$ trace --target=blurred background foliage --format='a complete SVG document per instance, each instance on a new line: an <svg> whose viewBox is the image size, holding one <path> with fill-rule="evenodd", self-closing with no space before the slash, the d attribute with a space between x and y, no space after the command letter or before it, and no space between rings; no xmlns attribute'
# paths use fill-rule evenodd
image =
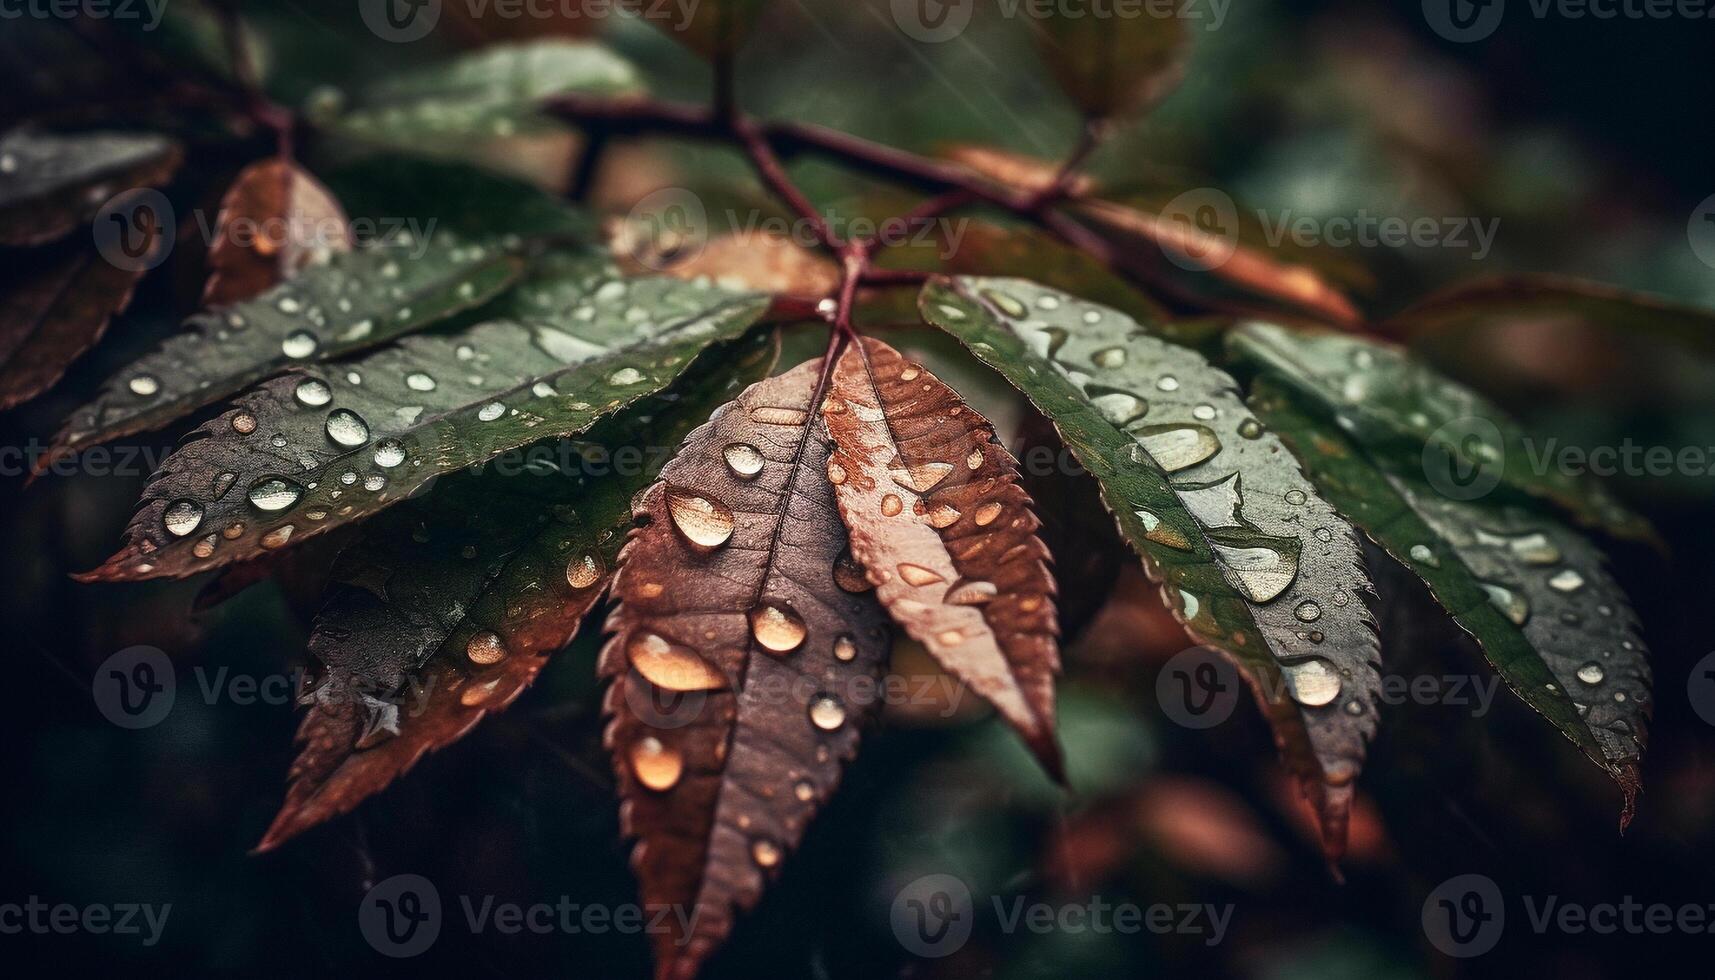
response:
<svg viewBox="0 0 1715 980"><path fill-rule="evenodd" d="M1504 691L1482 719L1457 706L1390 706L1361 782L1345 885L1333 883L1253 710L1209 732L1182 730L1161 715L1153 690L1161 663L1188 644L1130 562L1095 567L1072 587L1095 615L1067 649L1062 733L1075 793L1057 794L1006 731L981 711L896 710L874 734L784 876L707 971L713 977L1203 976L1275 980L1513 975L1604 977L1668 963L1709 937L1533 936L1515 899L1556 894L1569 901L1715 902L1715 744L1685 699L1688 671L1710 648L1706 598L1715 584L1710 473L1618 480L1617 490L1665 531L1671 556L1615 545L1614 568L1639 607L1656 666L1656 708L1640 815L1625 838L1616 834L1617 794L1567 743ZM204 703L192 671L268 677L300 665L315 592L267 582L200 616L187 613L201 582L79 587L65 573L94 566L116 539L144 478L85 475L0 484L6 556L0 609L11 628L15 697L7 712L0 899L173 902L170 926L155 949L114 937L0 936L0 958L37 967L295 975L329 971L646 976L646 942L627 935L475 936L449 925L427 960L393 964L370 952L355 929L356 903L369 883L405 871L436 881L452 917L456 894L614 904L635 901L599 734L591 627L513 708L423 765L361 810L264 859L246 857L280 801L296 718L291 704ZM1513 19L1477 45L1448 44L1425 26L1418 1L1239 0L1218 30L1201 32L1185 85L1092 158L1090 169L1115 189L1218 187L1269 215L1499 218L1494 251L1480 261L1458 248L1333 249L1331 265L1366 270L1358 304L1378 319L1439 288L1479 274L1552 270L1715 306L1715 273L1687 247L1687 218L1715 186L1707 79L1710 27L1700 23ZM885 0L783 0L772 8L742 54L738 98L755 114L809 120L922 151L976 142L1052 159L1071 146L1077 119L1040 66L1024 28L984 3L960 40L920 45L895 28ZM1549 314L1419 337L1424 354L1568 445L1715 446L1715 372L1708 357L1649 330L1619 331ZM132 80L137 124L167 122L201 149L181 209L212 208L232 171L265 152L262 136L208 123L166 90L135 83L138 56L220 73L226 57L198 2L171 0L162 29L93 46L58 23L9 22L0 32L5 114L90 118L98 96ZM639 22L524 24L450 14L432 39L400 46L376 41L347 2L248 4L272 96L289 105L318 104L410 63L529 31L600 32L665 96L701 99L709 70ZM1218 947L1186 935L1006 934L984 913L971 944L945 961L916 961L893 940L887 914L898 887L928 872L960 875L985 910L990 898L1234 904L1232 931ZM100 347L52 395L0 420L5 445L40 439L107 376L170 332L200 289L201 255L182 248ZM740 160L725 150L649 140L618 145L595 185L595 203L618 212L657 187L684 186L761 202ZM1488 675L1472 644L1449 630L1414 579L1376 567L1389 672ZM1419 926L1423 896L1445 877L1488 873L1515 902L1502 945L1478 961L1452 961L1430 948ZM162 647L179 663L179 700L165 723L138 733L107 725L91 702L88 681L103 658L134 643ZM1013 429L1029 423L1012 393L927 330L888 331ZM909 197L807 161L793 172L820 204L842 215L886 213ZM570 133L485 147L482 159L554 185L578 139ZM1045 502L1050 532L1075 541L1088 499ZM318 173L341 163L311 137L303 158ZM929 672L922 654L902 648L896 670ZM162 451L184 428L140 444Z"/></svg>

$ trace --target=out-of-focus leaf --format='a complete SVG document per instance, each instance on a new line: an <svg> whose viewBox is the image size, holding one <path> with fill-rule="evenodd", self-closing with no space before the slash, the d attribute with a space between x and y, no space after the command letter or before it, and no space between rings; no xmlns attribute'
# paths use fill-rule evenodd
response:
<svg viewBox="0 0 1715 980"><path fill-rule="evenodd" d="M982 177L1013 188L1039 192L1052 188L1060 177L1061 166L1055 162L980 144L961 143L939 147L938 155L958 163ZM1098 186L1095 179L1085 174L1072 174L1067 189L1072 196L1083 197L1097 192Z"/></svg>
<svg viewBox="0 0 1715 980"><path fill-rule="evenodd" d="M1335 425L1330 415L1314 411L1266 376L1255 385L1249 404L1303 459L1307 473L1329 501L1425 583L1443 607L1477 642L1511 688L1617 780L1624 794L1622 829L1633 815L1650 711L1651 672L1631 605L1604 566L1602 554L1583 537L1551 518L1509 505L1444 497L1415 473L1381 467Z"/></svg>
<svg viewBox="0 0 1715 980"><path fill-rule="evenodd" d="M936 377L879 340L864 338L850 344L836 365L822 412L836 448L827 468L856 558L891 616L946 669L991 703L1025 740L1051 775L1063 780L1063 764L1054 736L1054 676L1059 667L1054 588L1031 500L1019 484L1016 462L996 440L992 425Z"/></svg>
<svg viewBox="0 0 1715 980"><path fill-rule="evenodd" d="M735 52L742 45L758 18L771 0L698 0L685 8L662 4L657 0L621 0L622 7L705 58L712 59Z"/></svg>
<svg viewBox="0 0 1715 980"><path fill-rule="evenodd" d="M952 333L1023 392L1057 425L1066 444L1096 479L1124 537L1136 548L1191 636L1230 655L1248 676L1288 763L1320 816L1325 850L1333 860L1342 851L1353 786L1377 720L1378 642L1363 596L1370 589L1356 538L1348 524L1315 492L1289 451L1249 413L1230 378L1194 352L1156 340L1124 314L1021 279L932 280L921 297L927 320Z"/></svg>
<svg viewBox="0 0 1715 980"><path fill-rule="evenodd" d="M484 716L509 704L568 641L606 588L631 521L631 497L653 480L666 451L748 384L767 374L778 347L772 334L761 333L707 360L667 393L646 399L597 426L575 449L537 471L457 474L428 495L370 521L336 568L336 585L309 642L326 671L313 691L297 738L305 749L293 765L288 797L258 849L267 850L377 793L428 752L459 739ZM633 451L638 465L619 465Z"/></svg>
<svg viewBox="0 0 1715 980"><path fill-rule="evenodd" d="M288 159L271 158L244 168L223 199L207 261L211 271L202 296L204 306L225 306L251 298L291 278L307 266L324 262L334 253L349 251L351 246L347 217L328 191L308 173Z"/></svg>
<svg viewBox="0 0 1715 980"><path fill-rule="evenodd" d="M600 659L600 674L610 682L603 706L610 719L605 736L619 777L623 829L639 840L631 856L645 906L685 910L654 935L658 978L688 980L730 933L736 912L753 907L838 781L842 763L856 753L860 726L880 699L874 696L888 653L886 617L846 552L847 539L826 474L829 439L818 408L820 359L753 386L691 434L658 482L638 498L635 514L644 522L626 544L613 588L618 604L608 624L613 633Z"/></svg>
<svg viewBox="0 0 1715 980"><path fill-rule="evenodd" d="M1051 16L1031 19L1037 49L1064 92L1084 114L1095 119L1146 113L1176 88L1183 77L1192 49L1190 30L1175 11L1160 11L1154 6L1132 7L1128 17L1110 8L1108 16L1098 16L1090 9L1059 10Z"/></svg>
<svg viewBox="0 0 1715 980"><path fill-rule="evenodd" d="M470 151L472 142L533 133L561 131L561 125L538 111L543 101L562 94L619 95L639 91L642 86L632 65L600 44L545 39L523 44L494 46L439 65L398 75L367 90L355 104L319 121L331 131L350 138L427 155L460 156Z"/></svg>
<svg viewBox="0 0 1715 980"><path fill-rule="evenodd" d="M354 220L368 221L381 236L404 228L421 237L437 231L453 231L466 236L514 236L589 241L595 239L596 225L586 214L531 184L465 164L384 152L332 172L329 185Z"/></svg>
<svg viewBox="0 0 1715 980"><path fill-rule="evenodd" d="M1529 320L1559 325L1590 324L1621 333L1659 336L1704 354L1715 354L1715 312L1604 284L1554 275L1514 275L1477 279L1445 289L1388 318L1379 329L1404 340L1423 336L1491 329L1504 323Z"/></svg>
<svg viewBox="0 0 1715 980"><path fill-rule="evenodd" d="M161 465L129 527L125 546L85 580L126 580L184 576L246 559L372 515L400 500L430 480L543 438L572 435L635 400L663 389L709 344L741 335L766 309L766 298L664 279L623 279L601 254L591 253L575 283L580 293L556 324L492 321L451 336L415 336L356 361L307 369L266 382L238 399L235 407L201 427Z"/></svg>
<svg viewBox="0 0 1715 980"><path fill-rule="evenodd" d="M1251 323L1238 328L1230 339L1235 353L1258 365L1311 402L1335 414L1342 426L1373 453L1416 469L1427 478L1457 484L1460 495L1475 497L1498 484L1551 501L1570 512L1581 524L1634 540L1656 541L1654 532L1643 519L1625 508L1600 484L1554 467L1534 465L1542 452L1511 419L1481 396L1409 357L1402 349L1346 334L1292 332L1271 324Z"/></svg>
<svg viewBox="0 0 1715 980"><path fill-rule="evenodd" d="M22 254L0 272L0 411L35 397L61 379L67 367L100 339L112 317L127 307L135 286L146 270L121 268L104 260L97 251L78 242Z"/></svg>
<svg viewBox="0 0 1715 980"><path fill-rule="evenodd" d="M525 263L518 251L487 241L466 242L448 233L423 241L403 233L385 244L337 256L247 302L190 317L185 329L123 371L90 403L73 412L36 468L41 473L54 461L93 444L158 427L289 367L332 359L393 339L478 305L515 282Z"/></svg>
<svg viewBox="0 0 1715 980"><path fill-rule="evenodd" d="M183 159L179 145L171 139L152 134L96 133L57 135L19 127L0 135L0 245L15 246L41 244L64 236L97 213L103 204L122 191L157 186L168 181Z"/></svg>
<svg viewBox="0 0 1715 980"><path fill-rule="evenodd" d="M1179 340L1178 326L1158 303L1088 255L1030 228L1002 228L991 224L972 222L965 230L958 249L947 263L948 271L959 274L1030 278L1055 288L1123 311L1163 338Z"/></svg>
<svg viewBox="0 0 1715 980"><path fill-rule="evenodd" d="M658 272L683 279L704 278L729 288L751 290L815 301L833 294L840 285L840 269L831 261L783 237L759 232L752 234L734 234L717 237L686 254L650 253L639 243L615 242L615 251L631 256L627 267L641 274Z"/></svg>

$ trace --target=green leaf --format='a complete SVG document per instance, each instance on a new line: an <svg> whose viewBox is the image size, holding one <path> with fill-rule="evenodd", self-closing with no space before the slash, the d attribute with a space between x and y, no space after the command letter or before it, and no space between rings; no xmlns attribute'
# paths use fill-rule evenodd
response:
<svg viewBox="0 0 1715 980"><path fill-rule="evenodd" d="M335 256L250 301L192 316L182 331L114 377L93 401L72 413L37 466L38 474L57 460L94 444L161 426L286 368L340 357L411 332L486 301L516 281L525 264L517 250L486 241L464 241L447 232L424 241L403 232L383 244Z"/></svg>
<svg viewBox="0 0 1715 980"><path fill-rule="evenodd" d="M545 40L518 44L493 46L443 64L398 75L368 89L353 106L319 121L335 134L423 154L454 156L469 152L471 140L490 140L524 134L562 131L564 127L538 110L544 101L563 94L618 95L638 92L643 87L632 64L598 44L559 40Z"/></svg>
<svg viewBox="0 0 1715 980"><path fill-rule="evenodd" d="M1031 20L1038 51L1063 90L1088 117L1107 118L1145 112L1166 97L1182 80L1192 48L1190 31L1180 17L1151 8L1130 10L1130 17L1110 11L1106 17L1081 8Z"/></svg>
<svg viewBox="0 0 1715 980"><path fill-rule="evenodd" d="M622 0L622 5L656 28L705 58L712 59L735 52L743 43L770 0L698 0L689 6L690 17L683 17L677 7L669 8L654 0Z"/></svg>
<svg viewBox="0 0 1715 980"><path fill-rule="evenodd" d="M510 234L526 238L539 237L592 241L597 237L597 224L581 210L531 184L469 165L403 154L380 153L337 170L327 182L352 218L371 221L382 234L397 226L414 227L420 233L449 230L470 236Z"/></svg>
<svg viewBox="0 0 1715 980"><path fill-rule="evenodd" d="M96 133L57 135L20 127L0 135L0 246L38 245L64 236L95 214L110 197L123 191L165 183L178 168L183 154L175 141L155 134Z"/></svg>
<svg viewBox="0 0 1715 980"><path fill-rule="evenodd" d="M1437 600L1477 642L1509 686L1618 781L1625 795L1622 826L1632 817L1649 717L1651 671L1631 605L1605 568L1601 553L1580 535L1550 517L1488 500L1456 500L1440 495L1418 473L1381 468L1324 413L1318 413L1266 376L1254 386L1250 404L1304 461L1307 474L1330 502L1427 584Z"/></svg>
<svg viewBox="0 0 1715 980"><path fill-rule="evenodd" d="M166 460L148 487L125 546L87 580L122 580L184 576L248 558L379 512L433 479L543 438L575 434L631 402L665 388L709 344L739 336L766 311L767 298L669 279L622 279L601 254L586 255L578 300L555 322L489 321L452 336L414 336L357 361L302 370L267 382L238 399L234 408L200 428Z"/></svg>
<svg viewBox="0 0 1715 980"><path fill-rule="evenodd" d="M1001 373L1055 423L1067 445L1095 478L1122 534L1135 548L1192 636L1231 655L1248 675L1291 768L1300 776L1322 819L1325 846L1332 858L1342 850L1352 786L1377 721L1378 641L1363 596L1370 589L1354 532L1305 479L1294 458L1247 410L1232 379L1194 352L1156 340L1125 314L1019 279L932 280L920 299L924 315Z"/></svg>
<svg viewBox="0 0 1715 980"><path fill-rule="evenodd" d="M1348 334L1293 332L1272 324L1254 323L1241 326L1231 338L1232 350L1337 417L1339 424L1369 451L1399 466L1414 466L1444 494L1470 500L1500 485L1553 502L1568 511L1581 524L1634 540L1656 541L1654 533L1645 520L1626 509L1598 483L1551 466L1534 465L1543 452L1515 422L1478 394L1409 357L1403 350Z"/></svg>
<svg viewBox="0 0 1715 980"><path fill-rule="evenodd" d="M342 556L309 645L324 667L298 735L304 749L292 768L292 784L285 803L258 849L266 850L379 792L426 753L460 738L485 715L505 706L533 681L550 656L569 642L587 613L605 591L632 520L631 497L647 486L684 435L772 367L779 347L773 333L757 333L700 364L665 393L645 399L596 426L584 441L540 443L525 451L523 472L455 473L427 495L375 518Z"/></svg>

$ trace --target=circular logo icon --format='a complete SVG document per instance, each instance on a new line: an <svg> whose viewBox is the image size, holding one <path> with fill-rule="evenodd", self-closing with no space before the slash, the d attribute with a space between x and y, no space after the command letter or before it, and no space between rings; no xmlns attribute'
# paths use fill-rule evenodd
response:
<svg viewBox="0 0 1715 980"><path fill-rule="evenodd" d="M632 257L646 266L660 271L699 255L707 243L710 231L706 208L698 195L684 188L671 187L654 191L638 201L627 214L626 227L633 238Z"/></svg>
<svg viewBox="0 0 1715 980"><path fill-rule="evenodd" d="M915 956L938 959L956 952L968 941L974 925L972 896L964 880L949 874L931 874L915 879L897 893L891 907L890 918L894 934L903 947Z"/></svg>
<svg viewBox="0 0 1715 980"><path fill-rule="evenodd" d="M1237 706L1244 684L1231 662L1219 652L1207 646L1197 646L1182 651L1167 661L1156 681L1156 694L1164 715L1183 727L1198 730L1211 728L1228 720Z"/></svg>
<svg viewBox="0 0 1715 980"><path fill-rule="evenodd" d="M361 902L358 914L359 929L370 946L383 955L396 958L406 958L422 954L437 940L441 925L442 912L439 893L427 878L415 874L400 874L385 879L370 889Z"/></svg>
<svg viewBox="0 0 1715 980"><path fill-rule="evenodd" d="M153 268L165 260L171 251L176 235L176 218L171 204L161 192L148 188L135 188L120 193L109 199L97 212L92 223L92 231L97 249L106 261L117 268L138 272Z"/></svg>
<svg viewBox="0 0 1715 980"><path fill-rule="evenodd" d="M920 42L937 43L948 41L960 35L969 24L974 6L974 0L891 0L891 10L894 21L906 35Z"/></svg>
<svg viewBox="0 0 1715 980"><path fill-rule="evenodd" d="M1220 189L1205 187L1183 192L1161 209L1159 217L1164 225L1159 238L1160 246L1168 259L1183 269L1202 272L1221 267L1233 256L1238 244L1238 212L1233 199Z"/></svg>
<svg viewBox="0 0 1715 980"><path fill-rule="evenodd" d="M92 694L98 710L112 723L125 729L142 729L158 724L171 712L176 696L175 671L171 660L162 650L149 646L133 646L113 654L98 667L92 683Z"/></svg>
<svg viewBox="0 0 1715 980"><path fill-rule="evenodd" d="M1424 474L1431 486L1446 498L1454 500L1473 500L1488 494L1499 483L1504 468L1505 450L1503 438L1497 426L1490 420L1477 416L1467 416L1442 424L1426 439L1421 458Z"/></svg>
<svg viewBox="0 0 1715 980"><path fill-rule="evenodd" d="M441 0L359 0L359 11L361 18L370 31L382 40L397 43L406 43L420 40L432 31L438 22L441 12Z"/></svg>
<svg viewBox="0 0 1715 980"><path fill-rule="evenodd" d="M1715 194L1703 199L1693 211L1687 230L1689 242L1693 252L1700 261L1711 268L1715 268Z"/></svg>
<svg viewBox="0 0 1715 980"><path fill-rule="evenodd" d="M1498 942L1504 929L1504 901L1498 885L1487 876L1473 873L1456 876L1445 881L1428 895L1421 910L1424 931L1431 944L1446 955L1462 958L1479 956L1493 949Z"/></svg>
<svg viewBox="0 0 1715 980"><path fill-rule="evenodd" d="M702 690L676 691L650 683L633 669L625 678L623 692L628 708L644 724L657 729L676 729L693 723L702 718L707 704L707 692Z"/></svg>
<svg viewBox="0 0 1715 980"><path fill-rule="evenodd" d="M1715 651L1700 659L1692 670L1687 682L1688 699L1695 713L1707 724L1715 726Z"/></svg>
<svg viewBox="0 0 1715 980"><path fill-rule="evenodd" d="M1505 0L1421 0L1425 20L1434 32L1445 39L1458 43L1468 43L1481 40L1491 35L1499 25L1504 15Z"/></svg>

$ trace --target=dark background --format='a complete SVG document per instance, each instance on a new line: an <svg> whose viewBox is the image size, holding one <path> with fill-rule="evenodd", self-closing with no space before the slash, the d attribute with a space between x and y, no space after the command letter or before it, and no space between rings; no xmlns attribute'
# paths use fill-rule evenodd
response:
<svg viewBox="0 0 1715 980"><path fill-rule="evenodd" d="M1450 705L1389 709L1364 774L1344 886L1325 870L1253 710L1208 733L1174 727L1154 701L1155 672L1186 643L1133 575L1122 576L1102 619L1069 645L1061 711L1075 794L1058 796L1001 727L982 715L943 722L900 711L877 730L784 874L705 974L717 977L1201 976L1270 979L1545 975L1601 978L1702 961L1715 936L1532 936L1523 899L1715 905L1715 741L1688 701L1690 667L1713 648L1707 623L1715 543L1710 474L1617 480L1616 489L1662 529L1672 555L1612 544L1613 570L1640 610L1656 673L1655 717L1639 818L1619 836L1617 791L1566 742L1503 690L1487 718ZM610 905L635 901L596 716L591 628L511 710L427 762L360 811L263 858L246 856L281 801L296 715L289 704L204 703L194 672L274 676L300 663L313 599L268 582L201 616L188 611L201 582L83 587L66 574L96 565L114 546L144 476L57 476L27 488L15 473L0 480L0 605L13 681L0 733L0 902L173 903L165 935L154 949L123 937L0 935L0 959L16 975L114 969L155 975L339 973L648 975L647 943L626 935L470 936L455 896ZM1109 180L1221 186L1252 206L1314 213L1499 216L1497 251L1480 262L1451 250L1347 249L1377 280L1359 302L1379 314L1460 278L1504 270L1565 271L1715 306L1715 274L1687 246L1686 221L1714 187L1709 76L1715 21L1536 20L1519 0L1492 38L1464 46L1436 37L1415 4L1233 2L1226 25L1203 41L1183 89L1094 160ZM885 4L783 0L744 54L741 98L756 111L803 117L927 151L941 140L978 140L1048 157L1069 145L1071 114L1040 70L1021 27L981 10L964 43L917 45L894 30ZM1715 374L1707 360L1655 338L1524 323L1434 346L1434 357L1537 428L1579 445L1715 446ZM914 960L895 942L887 915L897 888L927 872L960 875L986 910L991 894L1051 902L1232 903L1233 931L1212 949L1195 936L1003 935L986 913L971 944L947 961ZM452 30L413 49L369 38L349 4L251 4L273 56L275 97L294 104L318 84L347 84L472 39ZM132 310L51 395L0 417L0 445L27 446L194 307L202 256L186 247L145 283ZM1414 579L1378 566L1384 654L1393 671L1487 675L1479 654L1444 623ZM430 955L396 963L371 952L356 928L357 903L370 883L409 871L436 882L448 917ZM1434 951L1420 927L1424 896L1445 878L1470 871L1493 877L1507 898L1508 930L1493 953L1461 962ZM178 703L161 725L129 732L104 721L89 682L108 655L138 643L165 649L178 664ZM623 205L637 180L742 173L723 153L646 145L604 175L598 198ZM172 190L179 209L212 205L234 168L267 152L261 141L211 139ZM705 70L644 28L629 24L614 39L667 95L703 92ZM7 71L77 74L84 63L54 54L64 27L27 20L0 23ZM861 207L870 190L813 164L795 171L824 203ZM563 172L552 147L522 159L548 177ZM183 429L125 444L165 450ZM16 73L7 110L33 107ZM980 404L1010 402L992 378Z"/></svg>

